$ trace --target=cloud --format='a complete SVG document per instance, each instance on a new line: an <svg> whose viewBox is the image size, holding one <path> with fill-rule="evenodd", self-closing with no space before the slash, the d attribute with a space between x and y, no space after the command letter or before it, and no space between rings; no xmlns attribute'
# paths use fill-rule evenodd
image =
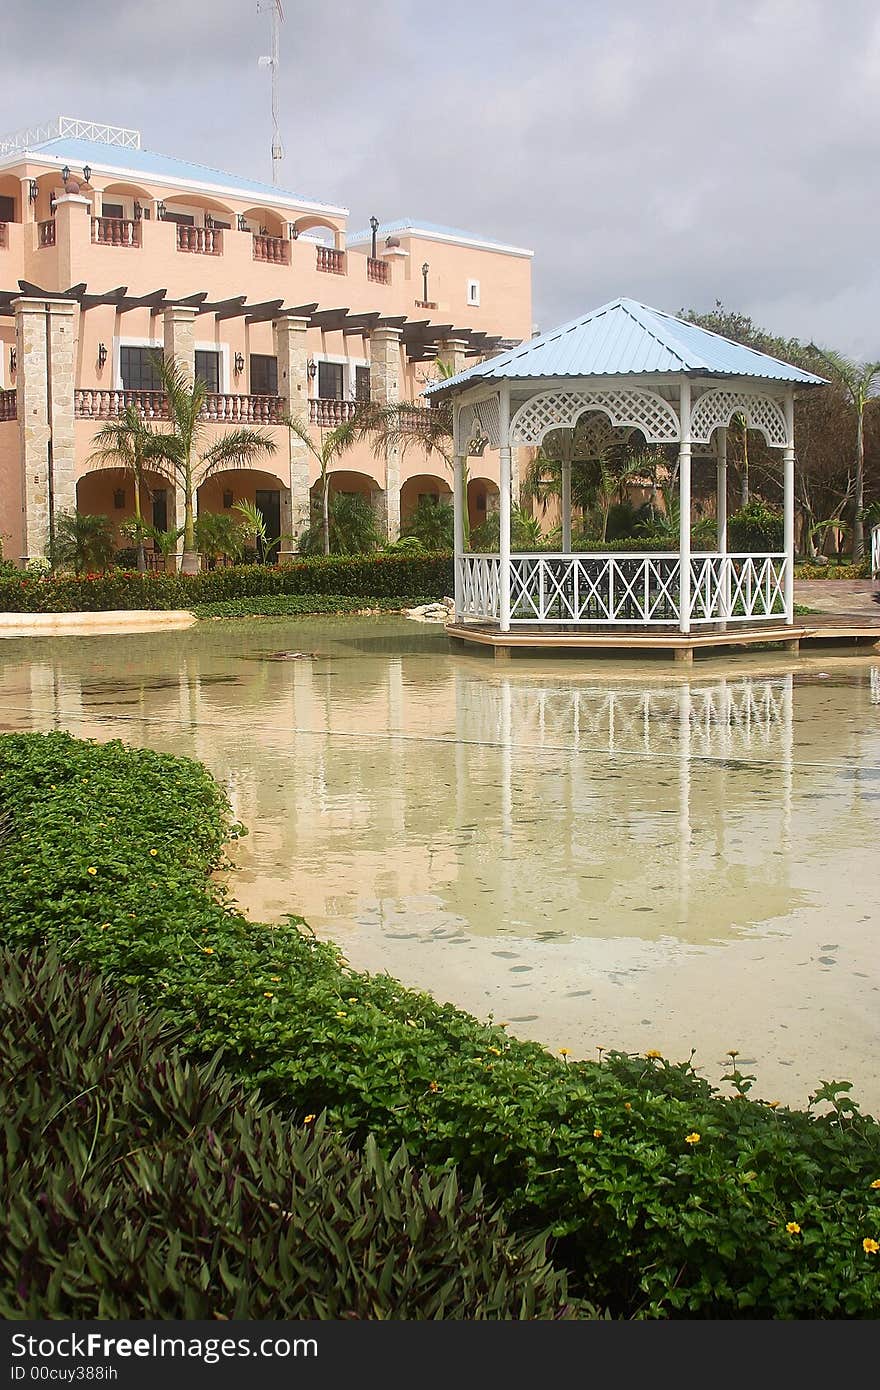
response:
<svg viewBox="0 0 880 1390"><path fill-rule="evenodd" d="M880 280L876 266L876 169L880 160L880 15L873 0L741 0L661 6L647 0L532 3L452 0L431 8L401 0L288 7L282 38L282 127L286 149L284 181L305 194L349 205L358 228L373 211L384 218L409 215L466 226L534 249L535 318L546 328L623 292L667 308L710 307L718 297L775 331L833 342L843 349L880 357ZM246 0L155 0L150 4L95 0L86 8L55 0L38 0L4 15L6 127L65 112L141 126L147 146L268 178L270 137L267 75L256 66L268 43L268 21Z"/></svg>

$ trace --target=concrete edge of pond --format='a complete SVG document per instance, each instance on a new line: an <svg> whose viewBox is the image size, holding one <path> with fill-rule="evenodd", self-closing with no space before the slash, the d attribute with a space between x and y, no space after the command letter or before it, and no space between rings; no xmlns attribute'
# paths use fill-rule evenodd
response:
<svg viewBox="0 0 880 1390"><path fill-rule="evenodd" d="M135 634L158 630L187 629L199 620L189 610L106 610L108 611L55 613L0 613L0 638L17 638L47 636Z"/></svg>

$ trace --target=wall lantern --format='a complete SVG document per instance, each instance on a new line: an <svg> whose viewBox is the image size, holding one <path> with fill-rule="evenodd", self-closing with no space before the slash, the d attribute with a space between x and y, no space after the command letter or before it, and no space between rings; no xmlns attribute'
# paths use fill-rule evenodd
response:
<svg viewBox="0 0 880 1390"><path fill-rule="evenodd" d="M164 220L166 212L166 203L162 200L157 201L156 211L158 220Z"/></svg>
<svg viewBox="0 0 880 1390"><path fill-rule="evenodd" d="M289 223L288 228L289 238L292 240L297 240L300 233L295 223Z"/></svg>
<svg viewBox="0 0 880 1390"><path fill-rule="evenodd" d="M16 347L11 347L9 354L9 369L10 375L15 375L17 370L17 351Z"/></svg>
<svg viewBox="0 0 880 1390"><path fill-rule="evenodd" d="M36 201L38 196L38 185L36 179L29 179L28 197L28 201L32 203Z"/></svg>
<svg viewBox="0 0 880 1390"><path fill-rule="evenodd" d="M244 371L245 362L244 355L240 352L236 352L234 359L234 370L236 375L240 375Z"/></svg>
<svg viewBox="0 0 880 1390"><path fill-rule="evenodd" d="M143 209L139 200L135 199L133 205L133 216L135 221L141 220L143 215Z"/></svg>
<svg viewBox="0 0 880 1390"><path fill-rule="evenodd" d="M429 299L428 290L428 283L429 263L425 262L421 267L421 271L423 279L423 302L427 303Z"/></svg>
<svg viewBox="0 0 880 1390"><path fill-rule="evenodd" d="M101 342L98 347L97 359L99 368L101 368L106 364L108 353L105 343Z"/></svg>
<svg viewBox="0 0 880 1390"><path fill-rule="evenodd" d="M61 171L62 182L66 185L70 178L71 174L69 166L65 165Z"/></svg>
<svg viewBox="0 0 880 1390"><path fill-rule="evenodd" d="M87 163L83 168L83 175L85 183L90 183L92 170L90 166Z"/></svg>
<svg viewBox="0 0 880 1390"><path fill-rule="evenodd" d="M379 226L379 219L374 215L370 217L369 223L371 231L371 256L374 261L377 257L377 234Z"/></svg>
<svg viewBox="0 0 880 1390"><path fill-rule="evenodd" d="M124 509L126 501L125 488L119 488L114 490L114 508L118 510Z"/></svg>
<svg viewBox="0 0 880 1390"><path fill-rule="evenodd" d="M244 214L240 213L237 216L237 229L242 232L244 232L248 230L246 219Z"/></svg>
<svg viewBox="0 0 880 1390"><path fill-rule="evenodd" d="M207 229L213 229L214 225L214 219L211 213L205 211L204 218L204 227Z"/></svg>
<svg viewBox="0 0 880 1390"><path fill-rule="evenodd" d="M54 217L56 212L56 205L57 201L53 192L50 196L50 216Z"/></svg>
<svg viewBox="0 0 880 1390"><path fill-rule="evenodd" d="M310 380L315 378L318 369L316 361L311 357L308 361L307 369Z"/></svg>

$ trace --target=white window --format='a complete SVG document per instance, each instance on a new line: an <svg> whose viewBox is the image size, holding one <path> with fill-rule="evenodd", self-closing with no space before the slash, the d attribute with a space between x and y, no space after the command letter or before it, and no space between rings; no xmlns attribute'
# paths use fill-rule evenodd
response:
<svg viewBox="0 0 880 1390"><path fill-rule="evenodd" d="M480 281L470 278L467 282L467 301L468 305L479 306L480 302Z"/></svg>

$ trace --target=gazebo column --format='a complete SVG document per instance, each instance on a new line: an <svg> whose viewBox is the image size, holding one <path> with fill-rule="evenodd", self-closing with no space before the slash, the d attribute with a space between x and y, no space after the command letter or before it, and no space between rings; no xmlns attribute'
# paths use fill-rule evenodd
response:
<svg viewBox="0 0 880 1390"><path fill-rule="evenodd" d="M510 594L511 482L510 409L510 384L503 381L500 392L500 446L499 549L500 563L499 586L499 627L502 632L510 631Z"/></svg>
<svg viewBox="0 0 880 1390"><path fill-rule="evenodd" d="M679 502L680 510L679 533L679 628L682 633L688 633L690 629L691 584L691 381L683 375L680 386L680 441L678 457L679 475Z"/></svg>
<svg viewBox="0 0 880 1390"><path fill-rule="evenodd" d="M785 555L785 578L784 589L785 621L787 625L793 625L794 619L794 404L793 390L789 388L785 396L786 444L783 450L783 528L784 532L783 547Z"/></svg>
<svg viewBox="0 0 880 1390"><path fill-rule="evenodd" d="M562 552L570 555L572 547L571 504L571 488L572 466L570 459L563 459L561 467Z"/></svg>
<svg viewBox="0 0 880 1390"><path fill-rule="evenodd" d="M453 438L456 443L456 449L453 462L453 501L454 521L453 530L455 618L457 622L461 617L462 595L461 562L464 551L464 508L468 505L465 490L465 456L458 450L460 406L453 404Z"/></svg>
<svg viewBox="0 0 880 1390"><path fill-rule="evenodd" d="M716 489L716 515L717 549L721 566L719 580L720 596L720 613L721 624L724 628L730 615L730 568L728 560L727 515L727 427L719 427L716 432L716 454L717 466Z"/></svg>

